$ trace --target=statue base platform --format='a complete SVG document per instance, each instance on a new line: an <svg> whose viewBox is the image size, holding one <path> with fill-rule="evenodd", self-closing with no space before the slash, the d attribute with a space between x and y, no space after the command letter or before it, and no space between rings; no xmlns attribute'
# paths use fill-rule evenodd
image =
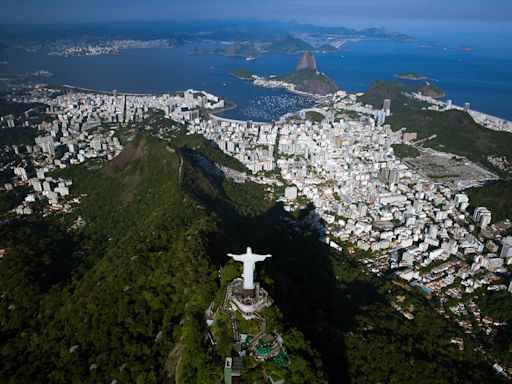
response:
<svg viewBox="0 0 512 384"><path fill-rule="evenodd" d="M258 312L264 308L268 307L272 304L272 300L264 289L260 287L259 283L255 283L255 288L252 290L247 290L243 288L243 279L237 278L227 286L227 300L231 303L232 307L240 312L244 319L248 320L253 319L258 317Z"/></svg>

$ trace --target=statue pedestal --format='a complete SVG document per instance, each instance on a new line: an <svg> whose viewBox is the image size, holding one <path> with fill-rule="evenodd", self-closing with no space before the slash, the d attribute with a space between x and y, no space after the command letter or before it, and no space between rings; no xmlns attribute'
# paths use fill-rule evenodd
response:
<svg viewBox="0 0 512 384"><path fill-rule="evenodd" d="M259 283L254 284L255 288L251 290L247 290L243 288L243 279L237 278L227 286L227 301L229 301L234 309L238 310L245 319L250 320L258 317L258 312L264 308L271 305L272 301L268 294L264 289L260 287Z"/></svg>

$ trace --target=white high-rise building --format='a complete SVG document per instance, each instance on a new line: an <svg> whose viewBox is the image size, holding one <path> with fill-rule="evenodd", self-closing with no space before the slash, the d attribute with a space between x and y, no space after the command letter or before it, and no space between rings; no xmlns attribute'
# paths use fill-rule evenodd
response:
<svg viewBox="0 0 512 384"><path fill-rule="evenodd" d="M102 147L101 139L99 138L97 138L91 141L93 142L91 143L94 150L94 151L99 152L101 151Z"/></svg>
<svg viewBox="0 0 512 384"><path fill-rule="evenodd" d="M469 204L469 200L468 196L462 193L458 194L456 194L454 198L454 202L456 207L463 211L466 209Z"/></svg>
<svg viewBox="0 0 512 384"><path fill-rule="evenodd" d="M385 120L386 114L384 110L380 110L376 112L375 117L376 122L377 126L380 126L384 124L385 122Z"/></svg>
<svg viewBox="0 0 512 384"><path fill-rule="evenodd" d="M430 225L428 231L428 236L433 239L435 239L437 236L439 228L437 225Z"/></svg>
<svg viewBox="0 0 512 384"><path fill-rule="evenodd" d="M384 99L383 106L383 110L385 114L385 116L390 116L390 112L391 100L389 99Z"/></svg>
<svg viewBox="0 0 512 384"><path fill-rule="evenodd" d="M44 137L37 137L35 140L36 144L38 144L43 152L52 155L56 154L55 153L55 145L52 136L46 136Z"/></svg>
<svg viewBox="0 0 512 384"><path fill-rule="evenodd" d="M486 208L484 207L477 207L474 212L473 214L473 218L475 222L479 223L482 228L484 228L489 224L490 224L492 216L491 212Z"/></svg>
<svg viewBox="0 0 512 384"><path fill-rule="evenodd" d="M20 177L23 181L27 181L28 179L28 177L26 171L23 167L18 167L14 168L14 174Z"/></svg>
<svg viewBox="0 0 512 384"><path fill-rule="evenodd" d="M512 236L508 236L502 240L502 249L499 257L506 258L512 257Z"/></svg>
<svg viewBox="0 0 512 384"><path fill-rule="evenodd" d="M285 190L285 198L289 200L293 200L297 199L297 187L293 186L289 187L288 186Z"/></svg>

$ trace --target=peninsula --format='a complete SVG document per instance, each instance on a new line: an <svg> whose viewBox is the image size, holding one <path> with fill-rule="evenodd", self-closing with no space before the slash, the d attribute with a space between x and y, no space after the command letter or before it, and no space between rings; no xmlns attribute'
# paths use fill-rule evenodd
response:
<svg viewBox="0 0 512 384"><path fill-rule="evenodd" d="M316 61L314 55L308 51L301 56L295 71L285 75L276 77L276 80L291 84L293 85L295 90L301 92L318 95L334 94L338 89L335 82L325 74L318 71Z"/></svg>
<svg viewBox="0 0 512 384"><path fill-rule="evenodd" d="M251 71L245 68L240 68L231 72L232 76L242 80L252 80L254 85L272 88L285 88L291 92L308 95L318 95L323 96L335 93L338 89L336 83L325 74L318 71L316 61L313 54L308 50L301 57L297 65L296 70L284 75L267 77L259 77Z"/></svg>

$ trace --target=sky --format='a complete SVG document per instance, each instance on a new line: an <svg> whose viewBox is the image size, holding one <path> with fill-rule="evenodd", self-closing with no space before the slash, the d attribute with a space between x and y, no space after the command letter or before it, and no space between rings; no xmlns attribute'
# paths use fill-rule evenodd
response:
<svg viewBox="0 0 512 384"><path fill-rule="evenodd" d="M362 27L387 24L424 22L431 20L480 21L498 21L503 22L512 21L512 0L295 0L107 0L0 0L0 6L3 16L3 22L16 23L64 23L87 22L191 20L204 19L242 19L246 18L290 20L326 25L345 25L351 27Z"/></svg>

